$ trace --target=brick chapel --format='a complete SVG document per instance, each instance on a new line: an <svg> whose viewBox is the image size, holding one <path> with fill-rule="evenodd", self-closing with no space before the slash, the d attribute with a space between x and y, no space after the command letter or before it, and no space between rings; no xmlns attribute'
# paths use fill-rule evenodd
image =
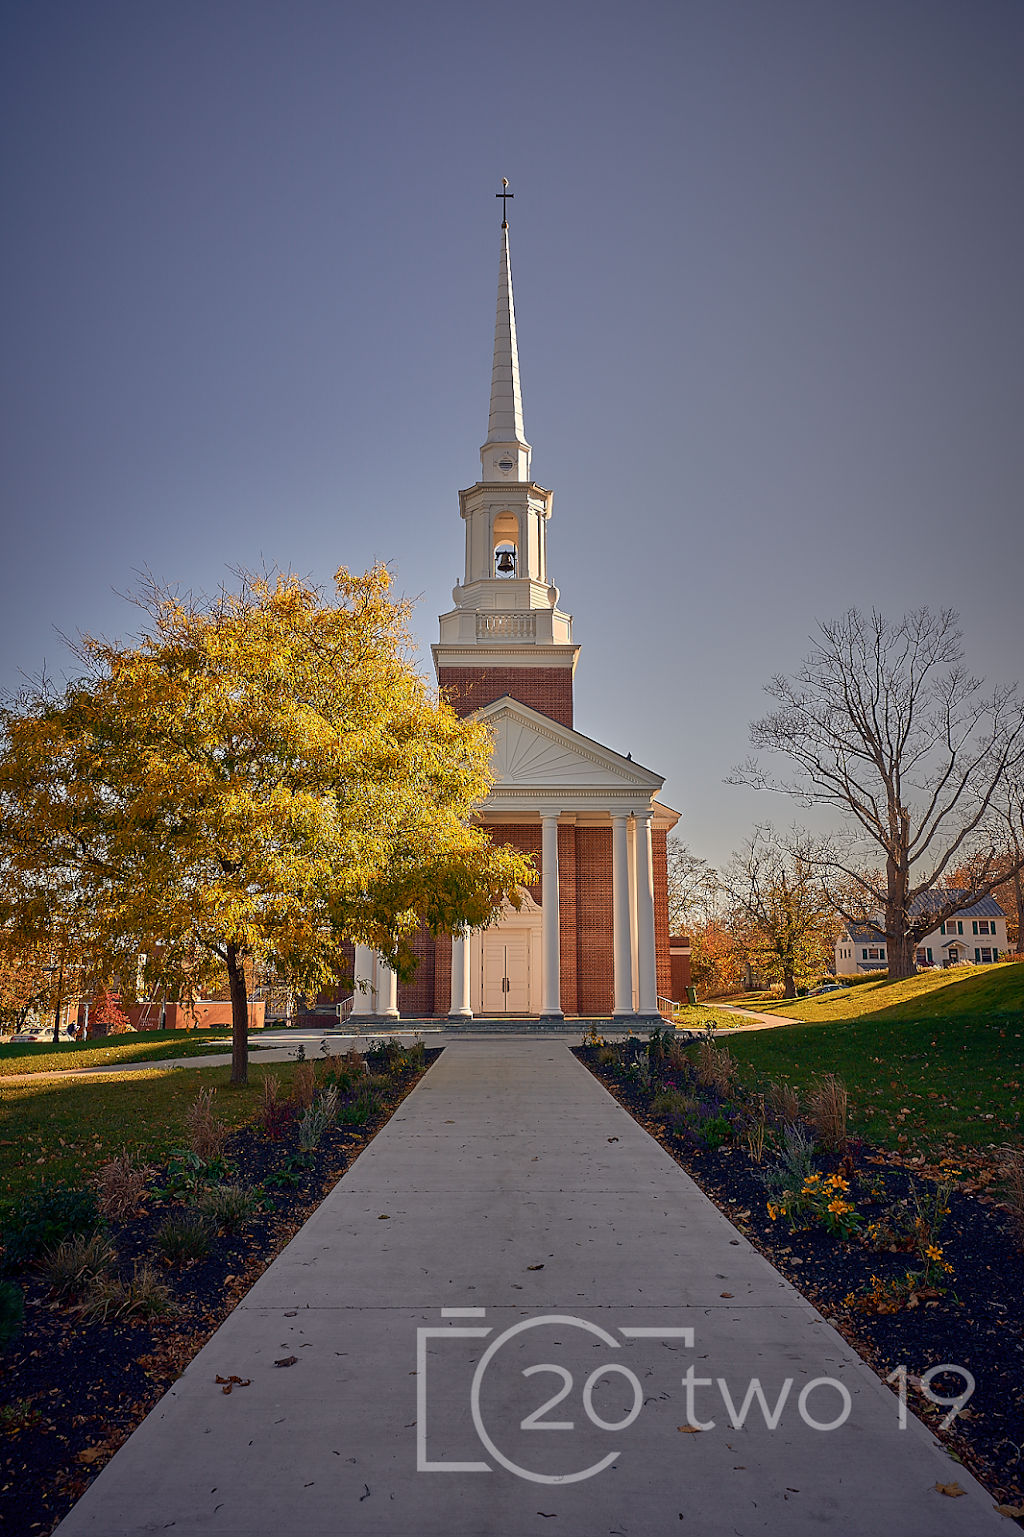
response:
<svg viewBox="0 0 1024 1537"><path fill-rule="evenodd" d="M495 781L480 816L494 838L535 856L541 882L524 892L521 910L509 907L492 926L455 940L419 935L420 964L414 981L406 987L368 947L356 946L352 1014L388 1019L448 1016L449 1022L531 1017L554 1023L565 1017L612 1017L627 1024L657 1021L660 999L672 996L665 839L680 815L656 800L664 778L575 730L572 687L580 648L573 640L571 615L559 608L560 594L549 578L546 542L554 495L531 480L531 451L524 428L507 222L503 219L488 433L481 451L481 479L458 495L465 529L465 577L453 591L454 608L441 616L439 640L432 648L439 687L461 715L476 713L493 728Z"/></svg>

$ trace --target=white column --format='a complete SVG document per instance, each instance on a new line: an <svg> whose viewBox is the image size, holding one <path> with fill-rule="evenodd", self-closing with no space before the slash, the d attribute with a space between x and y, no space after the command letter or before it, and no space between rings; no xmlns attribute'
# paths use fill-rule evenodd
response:
<svg viewBox="0 0 1024 1537"><path fill-rule="evenodd" d="M470 990L470 941L468 932L464 931L452 939L451 998L449 1017L469 1019L473 1017Z"/></svg>
<svg viewBox="0 0 1024 1537"><path fill-rule="evenodd" d="M633 1013L637 1012L639 1002L638 987L639 968L638 963L637 885L636 852L636 825L635 820L631 815L627 833L628 887L631 975L630 1002Z"/></svg>
<svg viewBox="0 0 1024 1537"><path fill-rule="evenodd" d="M397 1003L397 975L379 954L377 960L380 989L378 1006L383 1017L391 1019L396 1019L400 1018Z"/></svg>
<svg viewBox="0 0 1024 1537"><path fill-rule="evenodd" d="M631 940L628 837L628 818L626 814L613 813L611 818L612 826L613 932L614 972L614 1002L613 1013L615 1017L633 1015L632 986L632 947Z"/></svg>
<svg viewBox="0 0 1024 1537"><path fill-rule="evenodd" d="M558 811L544 810L540 812L542 827L542 1018L561 1018L560 988L559 880L558 863Z"/></svg>
<svg viewBox="0 0 1024 1537"><path fill-rule="evenodd" d="M638 969L638 1014L646 1018L658 1017L655 936L655 921L652 854L651 849L651 811L646 809L636 812L637 937Z"/></svg>
<svg viewBox="0 0 1024 1537"><path fill-rule="evenodd" d="M360 943L355 943L354 990L352 1015L370 1016L374 1011L374 999L372 990L374 953L371 948Z"/></svg>

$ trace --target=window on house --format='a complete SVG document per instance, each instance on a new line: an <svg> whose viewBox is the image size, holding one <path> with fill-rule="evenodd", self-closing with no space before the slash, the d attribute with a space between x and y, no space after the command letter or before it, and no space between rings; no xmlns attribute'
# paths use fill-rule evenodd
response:
<svg viewBox="0 0 1024 1537"><path fill-rule="evenodd" d="M986 920L981 920L978 925L978 930L981 935L989 935L995 933L995 925Z"/></svg>
<svg viewBox="0 0 1024 1537"><path fill-rule="evenodd" d="M879 959L879 950L877 947L873 947L865 952L865 957L871 959Z"/></svg>

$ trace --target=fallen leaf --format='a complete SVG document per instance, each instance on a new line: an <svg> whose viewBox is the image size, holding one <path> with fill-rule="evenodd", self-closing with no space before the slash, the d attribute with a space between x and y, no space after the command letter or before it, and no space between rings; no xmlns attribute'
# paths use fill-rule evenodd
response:
<svg viewBox="0 0 1024 1537"><path fill-rule="evenodd" d="M285 1313L283 1316L286 1317L293 1317L297 1316L297 1310L293 1310Z"/></svg>
<svg viewBox="0 0 1024 1537"><path fill-rule="evenodd" d="M958 1497L963 1495L967 1492L956 1482L948 1484L943 1484L936 1481L935 1488L937 1492L949 1497Z"/></svg>
<svg viewBox="0 0 1024 1537"><path fill-rule="evenodd" d="M105 1443L100 1444L89 1447L80 1452L77 1457L78 1461L84 1464L90 1464L102 1456L107 1454L110 1450L109 1446Z"/></svg>
<svg viewBox="0 0 1024 1537"><path fill-rule="evenodd" d="M234 1273L227 1275L224 1279L224 1284L226 1285L235 1280L239 1278Z"/></svg>
<svg viewBox="0 0 1024 1537"><path fill-rule="evenodd" d="M386 1214L381 1214L377 1220L390 1220L390 1217Z"/></svg>
<svg viewBox="0 0 1024 1537"><path fill-rule="evenodd" d="M289 1367L298 1361L298 1357L292 1354L291 1356L277 1360L274 1363L275 1367Z"/></svg>
<svg viewBox="0 0 1024 1537"><path fill-rule="evenodd" d="M998 1505L994 1508L997 1514L1013 1518L1019 1518L1024 1516L1024 1505L1013 1506L1005 1505Z"/></svg>
<svg viewBox="0 0 1024 1537"><path fill-rule="evenodd" d="M682 1433L686 1433L690 1434L695 1433L700 1433L700 1427L687 1424L682 1426L677 1427L678 1431Z"/></svg>
<svg viewBox="0 0 1024 1537"><path fill-rule="evenodd" d="M723 1298L733 1298L734 1294L728 1292L724 1292L719 1295Z"/></svg>
<svg viewBox="0 0 1024 1537"><path fill-rule="evenodd" d="M219 1375L215 1376L215 1382L222 1386L222 1392L226 1395L231 1394L233 1386L246 1386L251 1385L251 1379L243 1379L237 1375L233 1374L227 1377L223 1377Z"/></svg>
<svg viewBox="0 0 1024 1537"><path fill-rule="evenodd" d="M607 1139L609 1143L616 1142L620 1140L618 1136L612 1136Z"/></svg>
<svg viewBox="0 0 1024 1537"><path fill-rule="evenodd" d="M526 1266L527 1270L532 1271L538 1271L544 1269L544 1264L542 1263Z"/></svg>

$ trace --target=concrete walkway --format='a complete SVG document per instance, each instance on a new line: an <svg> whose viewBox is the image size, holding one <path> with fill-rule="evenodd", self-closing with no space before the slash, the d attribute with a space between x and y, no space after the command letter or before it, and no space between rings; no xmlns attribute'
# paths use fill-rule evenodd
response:
<svg viewBox="0 0 1024 1537"><path fill-rule="evenodd" d="M897 1401L799 1294L769 1266L557 1039L458 1040L443 1056L61 1524L61 1537L138 1537L149 1533L386 1537L591 1537L683 1532L696 1537L900 1533L900 1537L964 1537L1007 1528L988 1497L913 1418L900 1430ZM957 1480L966 1497L946 1498L933 1486ZM756 1378L766 1401L745 1403ZM225 1394L217 1377L244 1380Z"/></svg>

